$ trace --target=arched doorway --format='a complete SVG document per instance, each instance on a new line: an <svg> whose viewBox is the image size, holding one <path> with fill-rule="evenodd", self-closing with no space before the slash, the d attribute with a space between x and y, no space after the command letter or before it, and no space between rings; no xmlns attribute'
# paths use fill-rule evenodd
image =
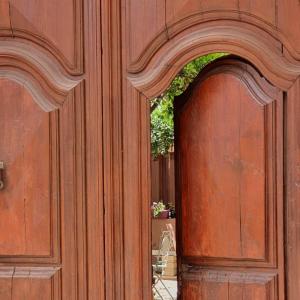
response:
<svg viewBox="0 0 300 300"><path fill-rule="evenodd" d="M125 105L129 110L124 111L125 119L130 115L131 124L124 124L124 140L127 141L126 132L130 132L132 141L132 134L136 135L139 141L134 151L139 155L139 164L136 169L129 172L141 183L140 188L131 200L136 212L141 213L140 226L135 229L126 220L126 216L132 215L132 211L124 210L125 221L124 223L125 233L134 231L136 237L140 236L144 237L124 246L125 253L142 251L143 260L139 260L136 270L140 280L132 284L139 290L138 286L143 285L147 282L151 283L149 265L150 260L149 253L150 240L145 238L149 233L150 216L148 202L143 197L149 193L149 183L148 179L149 166L147 162L149 151L146 146L149 140L148 131L148 121L145 117L148 107L147 100L164 91L174 76L183 66L187 62L196 57L212 52L223 51L235 54L246 59L256 66L259 71L275 86L286 92L287 103L284 112L288 117L285 125L287 146L288 150L285 154L289 176L287 178L286 186L291 188L291 192L285 200L285 215L290 210L286 207L292 204L292 195L296 195L297 191L293 187L293 181L297 176L297 171L292 161L295 157L295 152L297 147L295 139L291 136L295 130L297 119L295 112L298 108L296 101L299 85L297 79L300 73L299 63L287 55L283 57L281 50L277 46L278 40L272 34L261 28L240 22L227 22L227 26L218 26L218 21L193 25L186 30L184 29L167 42L162 44L154 50L145 52L129 71L128 77L131 83L126 92L131 105ZM290 267L287 276L289 281L295 281L298 272L292 264L291 260L287 259L286 264ZM285 218L284 224L288 231L292 229L293 218ZM128 155L124 157L125 171L129 171L126 167L134 163ZM288 257L296 256L295 250L291 248L286 249ZM148 288L143 290L143 297L149 299L150 283ZM125 198L129 199L126 195L129 190L134 191L127 184L125 179ZM292 289L288 289L287 293L295 293L296 283ZM291 242L296 244L296 240L292 238ZM139 124L138 129L133 127ZM286 237L290 235L285 233Z"/></svg>

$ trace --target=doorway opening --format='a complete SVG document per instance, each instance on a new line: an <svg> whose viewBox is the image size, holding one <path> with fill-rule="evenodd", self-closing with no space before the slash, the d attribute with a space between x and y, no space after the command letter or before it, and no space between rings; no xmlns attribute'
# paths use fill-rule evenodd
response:
<svg viewBox="0 0 300 300"><path fill-rule="evenodd" d="M177 280L177 260L176 237L176 213L177 207L175 197L176 188L175 183L174 130L174 99L185 91L204 67L213 61L228 54L226 53L212 53L207 55L197 58L186 65L175 77L166 91L157 97L151 100L150 118L151 122L151 191L152 239L151 247L152 255L152 283L153 299L160 299L164 300L177 299L177 293L178 289Z"/></svg>

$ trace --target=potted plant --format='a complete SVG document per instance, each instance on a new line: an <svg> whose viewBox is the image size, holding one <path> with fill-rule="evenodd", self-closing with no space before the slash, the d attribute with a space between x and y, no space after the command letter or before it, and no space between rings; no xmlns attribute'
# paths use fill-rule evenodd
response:
<svg viewBox="0 0 300 300"><path fill-rule="evenodd" d="M154 202L151 208L152 210L152 214L154 218L165 219L167 219L169 216L169 210L168 208L167 210L165 205L162 201L158 202L159 203Z"/></svg>

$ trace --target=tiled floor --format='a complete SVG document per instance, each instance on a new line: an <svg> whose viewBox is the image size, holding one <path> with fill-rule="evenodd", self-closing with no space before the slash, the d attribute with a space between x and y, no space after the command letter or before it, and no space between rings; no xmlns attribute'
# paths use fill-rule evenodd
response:
<svg viewBox="0 0 300 300"><path fill-rule="evenodd" d="M163 280L164 283L170 292L173 298L173 299L177 299L177 281L175 280ZM158 294L154 296L154 298L156 300L172 300L172 299L165 289L161 283L158 283L156 286L158 290L162 297L162 299Z"/></svg>

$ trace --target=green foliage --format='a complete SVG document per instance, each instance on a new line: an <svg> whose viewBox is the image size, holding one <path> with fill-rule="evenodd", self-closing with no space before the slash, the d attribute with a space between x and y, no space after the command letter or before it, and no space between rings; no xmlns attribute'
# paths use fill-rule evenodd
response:
<svg viewBox="0 0 300 300"><path fill-rule="evenodd" d="M153 203L153 216L154 218L158 217L159 214L166 209L166 207L163 202L159 201L161 202L155 203Z"/></svg>
<svg viewBox="0 0 300 300"><path fill-rule="evenodd" d="M198 74L207 64L220 57L226 55L225 53L216 53L212 54L209 54L198 58L189 63L179 72L170 85L166 92L151 101L151 144L153 157L156 157L160 155L164 155L168 153L174 142L174 133L173 110L174 97L183 93Z"/></svg>

